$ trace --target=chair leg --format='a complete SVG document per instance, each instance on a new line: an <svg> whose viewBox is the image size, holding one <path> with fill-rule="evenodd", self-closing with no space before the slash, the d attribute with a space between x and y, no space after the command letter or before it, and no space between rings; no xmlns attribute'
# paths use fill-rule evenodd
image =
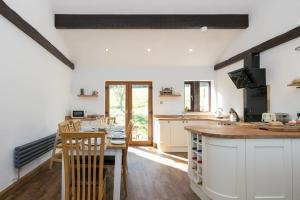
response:
<svg viewBox="0 0 300 200"><path fill-rule="evenodd" d="M106 177L104 180L104 186L103 193L104 191L103 196L103 200L106 200Z"/></svg>
<svg viewBox="0 0 300 200"><path fill-rule="evenodd" d="M58 134L57 132L55 139L54 145L51 158L49 168L52 169L53 165L54 157L55 159L56 148L58 141Z"/></svg>
<svg viewBox="0 0 300 200"><path fill-rule="evenodd" d="M124 188L125 196L126 198L128 194L127 179L127 169L126 165L127 164L123 165L123 180Z"/></svg>

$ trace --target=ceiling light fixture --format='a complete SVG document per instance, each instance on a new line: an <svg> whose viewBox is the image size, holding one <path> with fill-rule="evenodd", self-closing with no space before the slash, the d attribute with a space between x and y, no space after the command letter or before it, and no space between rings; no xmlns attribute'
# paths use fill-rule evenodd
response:
<svg viewBox="0 0 300 200"><path fill-rule="evenodd" d="M208 27L206 26L204 26L200 28L201 32L203 32L207 31Z"/></svg>
<svg viewBox="0 0 300 200"><path fill-rule="evenodd" d="M107 48L104 50L107 52L110 50Z"/></svg>
<svg viewBox="0 0 300 200"><path fill-rule="evenodd" d="M190 47L189 52L193 52L193 49L191 48Z"/></svg>
<svg viewBox="0 0 300 200"><path fill-rule="evenodd" d="M151 52L151 48L147 48L147 52Z"/></svg>

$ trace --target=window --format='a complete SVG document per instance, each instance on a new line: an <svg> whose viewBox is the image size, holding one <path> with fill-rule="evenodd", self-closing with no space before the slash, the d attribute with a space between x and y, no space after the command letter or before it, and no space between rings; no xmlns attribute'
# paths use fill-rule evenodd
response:
<svg viewBox="0 0 300 200"><path fill-rule="evenodd" d="M185 111L192 112L210 112L211 92L211 82L209 81L185 81L184 84L184 92L185 90L184 101Z"/></svg>

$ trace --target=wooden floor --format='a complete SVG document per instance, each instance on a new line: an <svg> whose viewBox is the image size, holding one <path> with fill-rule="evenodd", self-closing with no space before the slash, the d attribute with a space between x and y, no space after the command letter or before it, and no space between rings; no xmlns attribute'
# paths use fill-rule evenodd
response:
<svg viewBox="0 0 300 200"><path fill-rule="evenodd" d="M129 157L128 194L127 200L170 200L168 199L177 200L193 200L200 199L190 190L187 172L187 157L186 153L159 154L154 148L146 147L135 147L129 149ZM61 200L61 166L57 163L52 170L47 169L33 178L31 182L27 184L16 193L5 200ZM112 189L113 181L112 177L107 179L107 199L112 199ZM121 199L125 199L123 195Z"/></svg>

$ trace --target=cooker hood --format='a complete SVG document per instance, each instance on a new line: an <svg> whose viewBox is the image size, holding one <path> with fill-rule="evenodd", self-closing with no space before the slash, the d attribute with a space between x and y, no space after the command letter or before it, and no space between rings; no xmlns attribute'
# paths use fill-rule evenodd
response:
<svg viewBox="0 0 300 200"><path fill-rule="evenodd" d="M239 69L228 73L229 76L235 85L238 89L243 88L254 88L266 86L266 73L265 69L260 68L259 55L260 54L249 54L244 60L244 68Z"/></svg>

